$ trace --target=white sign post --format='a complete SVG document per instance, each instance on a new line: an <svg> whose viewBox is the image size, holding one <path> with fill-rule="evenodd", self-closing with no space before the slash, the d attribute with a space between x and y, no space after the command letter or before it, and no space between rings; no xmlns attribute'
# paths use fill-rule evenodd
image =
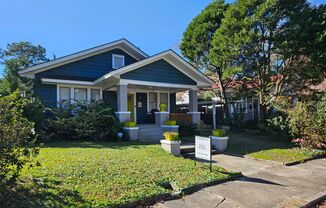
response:
<svg viewBox="0 0 326 208"><path fill-rule="evenodd" d="M211 138L207 137L195 136L195 157L199 159L208 160L210 163L210 173L212 170L212 156L211 151L212 147Z"/></svg>

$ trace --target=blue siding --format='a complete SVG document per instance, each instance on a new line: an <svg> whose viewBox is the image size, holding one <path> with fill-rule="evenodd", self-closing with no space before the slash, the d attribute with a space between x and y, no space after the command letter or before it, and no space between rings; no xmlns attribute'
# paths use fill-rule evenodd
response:
<svg viewBox="0 0 326 208"><path fill-rule="evenodd" d="M160 60L158 61L157 61L147 65L121 75L121 78L128 79L144 81L162 82L164 83L183 84L192 85L196 85L196 82L184 74L164 60Z"/></svg>
<svg viewBox="0 0 326 208"><path fill-rule="evenodd" d="M34 87L34 91L38 97L39 97L43 104L48 107L56 107L57 101L57 89L56 85L42 84L38 81L36 81Z"/></svg>
<svg viewBox="0 0 326 208"><path fill-rule="evenodd" d="M119 49L115 49L110 51L96 55L61 66L42 72L38 73L35 77L42 78L64 79L69 80L93 81L107 73L113 70L112 67L112 54L125 55L125 66L136 62L136 60L127 54L123 51Z"/></svg>

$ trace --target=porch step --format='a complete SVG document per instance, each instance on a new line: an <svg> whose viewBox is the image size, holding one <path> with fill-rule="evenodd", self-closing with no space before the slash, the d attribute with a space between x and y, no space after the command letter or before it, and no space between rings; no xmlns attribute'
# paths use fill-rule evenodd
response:
<svg viewBox="0 0 326 208"><path fill-rule="evenodd" d="M159 141L163 138L162 131L161 127L157 125L151 124L146 124L144 125L139 125L139 141L144 142L159 143Z"/></svg>

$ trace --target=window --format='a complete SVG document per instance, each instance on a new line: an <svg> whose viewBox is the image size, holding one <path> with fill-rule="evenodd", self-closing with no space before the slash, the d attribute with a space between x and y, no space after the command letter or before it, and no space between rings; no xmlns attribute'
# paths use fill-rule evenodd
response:
<svg viewBox="0 0 326 208"><path fill-rule="evenodd" d="M78 102L79 102L83 103L87 101L87 89L85 88L74 88L74 99Z"/></svg>
<svg viewBox="0 0 326 208"><path fill-rule="evenodd" d="M152 109L158 109L157 100L157 93L153 92L149 92L149 111L150 113Z"/></svg>
<svg viewBox="0 0 326 208"><path fill-rule="evenodd" d="M168 93L160 93L160 104L165 104L166 106L166 110L169 111L168 106Z"/></svg>
<svg viewBox="0 0 326 208"><path fill-rule="evenodd" d="M100 99L100 90L98 89L91 89L91 101L99 101Z"/></svg>
<svg viewBox="0 0 326 208"><path fill-rule="evenodd" d="M112 57L112 67L113 69L117 69L123 67L125 64L124 56L123 55L119 55L113 54Z"/></svg>
<svg viewBox="0 0 326 208"><path fill-rule="evenodd" d="M60 87L59 90L59 99L60 103L65 103L70 102L70 88L68 87Z"/></svg>

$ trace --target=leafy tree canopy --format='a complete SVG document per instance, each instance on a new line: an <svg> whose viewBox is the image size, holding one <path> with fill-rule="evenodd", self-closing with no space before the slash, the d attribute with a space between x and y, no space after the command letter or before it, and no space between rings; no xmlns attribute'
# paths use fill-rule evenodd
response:
<svg viewBox="0 0 326 208"><path fill-rule="evenodd" d="M6 49L2 50L0 48L0 61L5 67L4 71L5 73L4 77L1 81L0 94L9 94L14 91L18 89L22 90L26 90L31 88L31 81L26 79L22 78L18 75L18 71L28 67L48 60L46 57L46 49L39 45L34 45L29 42L17 42L8 44Z"/></svg>

